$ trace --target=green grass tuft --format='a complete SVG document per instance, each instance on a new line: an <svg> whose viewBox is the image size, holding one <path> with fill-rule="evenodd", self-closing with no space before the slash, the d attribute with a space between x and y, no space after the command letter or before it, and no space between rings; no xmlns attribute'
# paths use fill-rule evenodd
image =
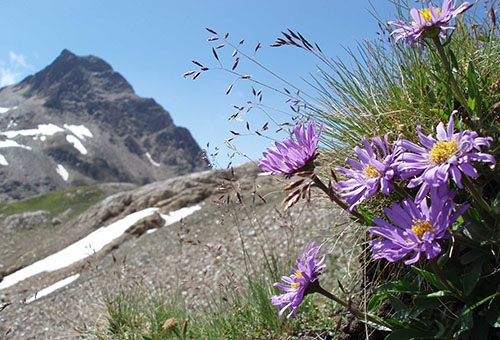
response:
<svg viewBox="0 0 500 340"><path fill-rule="evenodd" d="M219 290L207 305L194 307L187 304L178 292L169 293L149 286L141 282L122 281L118 289L106 292L104 299L105 312L104 323L97 324L93 329L79 329L80 334L86 339L112 340L139 339L157 340L164 339L206 339L210 340L231 339L237 340L254 339L299 339L301 334L325 334L327 329L334 329L340 316L334 316L333 303L314 295L306 297L298 310L296 319L279 318L277 306L273 306L270 301L270 295L281 292L272 286L277 275L288 271L285 267L274 264L272 268L280 271L270 274L267 269L264 273L254 272L241 282L218 286ZM178 324L166 330L162 328L165 322L174 318ZM183 334L183 325L187 319L185 330L185 338ZM336 331L330 331L329 335L333 336Z"/></svg>

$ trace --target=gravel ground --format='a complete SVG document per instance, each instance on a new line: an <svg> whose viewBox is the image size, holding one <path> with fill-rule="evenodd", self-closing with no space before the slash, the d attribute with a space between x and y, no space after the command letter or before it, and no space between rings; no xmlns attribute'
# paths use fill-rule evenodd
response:
<svg viewBox="0 0 500 340"><path fill-rule="evenodd" d="M87 325L92 326L103 317L103 293L117 288L124 278L142 280L149 285L173 292L177 290L191 305L204 305L217 289L217 284L226 282L228 277L238 278L242 276L245 261L242 250L242 241L254 264L262 263L262 251L284 258L295 258L309 241L321 242L325 236L330 236L333 225L345 223L348 219L345 213L336 209L324 209L320 206L326 203L315 201L318 206L308 206L301 202L287 212L283 212L281 201L284 195L278 191L282 185L267 179L257 178L260 191L268 203L264 203L258 198L252 203L251 194L253 185L239 186L243 197L243 204L239 204L237 196L230 192L232 203L227 204L225 195L213 195L204 200L201 209L183 221L140 236L127 238L87 260L56 272L41 274L0 292L0 301L10 304L0 314L0 339L79 339L76 329ZM28 304L22 303L23 299L52 283L76 273L81 274L77 280L49 295Z"/></svg>

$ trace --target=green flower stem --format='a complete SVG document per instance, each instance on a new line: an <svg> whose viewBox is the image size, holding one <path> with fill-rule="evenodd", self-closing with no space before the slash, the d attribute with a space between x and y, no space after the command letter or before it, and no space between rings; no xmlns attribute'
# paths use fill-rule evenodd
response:
<svg viewBox="0 0 500 340"><path fill-rule="evenodd" d="M431 265L434 272L438 278L444 285L444 286L454 294L456 298L465 303L469 303L468 302L457 289L450 285L450 284L444 276L437 263L437 262L436 258L434 258L430 260Z"/></svg>
<svg viewBox="0 0 500 340"><path fill-rule="evenodd" d="M369 314L362 311L348 302L336 296L322 288L319 284L318 280L314 281L316 282L311 283L308 287L306 294L314 293L318 293L334 301L348 309L355 317L364 322L368 321L375 324L391 329L391 326L386 323L385 321L378 317Z"/></svg>
<svg viewBox="0 0 500 340"><path fill-rule="evenodd" d="M470 115L471 113L468 104L468 102L460 88L457 83L452 71L449 60L446 56L445 52L440 40L439 36L433 36L432 40L436 48L442 62L449 77L450 82L453 90L458 99L462 105L467 111Z"/></svg>
<svg viewBox="0 0 500 340"><path fill-rule="evenodd" d="M312 178L314 182L321 190L327 194L331 201L335 202L338 205L343 209L357 218L362 221L366 224L369 224L366 220L363 215L354 210L350 212L349 212L347 204L341 200L337 193L332 190L329 189L319 178L316 174L312 174Z"/></svg>
<svg viewBox="0 0 500 340"><path fill-rule="evenodd" d="M461 233L457 234L453 237L457 242L470 248L476 250L480 252L485 252L485 250L481 247L479 242L476 242L467 237Z"/></svg>
<svg viewBox="0 0 500 340"><path fill-rule="evenodd" d="M494 213L489 205L481 194L477 189L473 182L471 180L466 174L462 179L464 182L465 186L470 193L483 209L491 216L495 219L500 219L500 216Z"/></svg>
<svg viewBox="0 0 500 340"><path fill-rule="evenodd" d="M412 197L405 189L400 186L399 185L398 183L394 182L393 181L394 188L397 193L404 198L409 198L411 199Z"/></svg>

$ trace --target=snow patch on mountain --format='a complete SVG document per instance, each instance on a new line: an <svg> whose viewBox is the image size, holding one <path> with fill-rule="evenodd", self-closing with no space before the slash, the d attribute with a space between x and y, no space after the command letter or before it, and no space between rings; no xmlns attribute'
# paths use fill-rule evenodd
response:
<svg viewBox="0 0 500 340"><path fill-rule="evenodd" d="M54 271L66 267L91 255L103 248L107 244L124 233L127 229L142 218L149 216L158 210L158 208L149 208L133 213L121 219L106 227L101 227L83 238L60 251L19 270L5 277L0 283L0 289L4 289L13 285L30 277L46 271Z"/></svg>
<svg viewBox="0 0 500 340"><path fill-rule="evenodd" d="M76 137L73 135L67 135L66 138L66 140L76 148L81 154L85 155L87 154L87 150L77 137Z"/></svg>
<svg viewBox="0 0 500 340"><path fill-rule="evenodd" d="M89 129L83 125L72 125L64 124L64 128L70 131L76 136L80 139L83 140L87 137L91 138L94 136L93 135Z"/></svg>
<svg viewBox="0 0 500 340"><path fill-rule="evenodd" d="M32 148L28 146L24 145L22 145L13 140L3 140L5 141L0 141L0 148L4 148L15 147L23 148L28 150L32 150Z"/></svg>
<svg viewBox="0 0 500 340"><path fill-rule="evenodd" d="M2 114L6 113L11 110L14 109L18 108L16 107L18 106L15 106L11 108L1 107L0 108L0 114Z"/></svg>
<svg viewBox="0 0 500 340"><path fill-rule="evenodd" d="M77 273L62 280L58 281L55 283L39 291L35 294L30 297L26 300L26 303L30 303L35 301L63 287L68 285L79 278L80 274Z"/></svg>
<svg viewBox="0 0 500 340"><path fill-rule="evenodd" d="M58 174L62 177L64 181L67 181L69 177L69 173L68 172L63 166L64 165L58 164L56 170Z"/></svg>
<svg viewBox="0 0 500 340"><path fill-rule="evenodd" d="M52 136L58 133L69 131L73 134L71 135L67 135L66 140L75 147L78 151L84 155L87 155L87 150L80 140L85 140L86 137L90 138L94 137L92 133L85 125L74 125L64 124L64 129L54 124L48 123L50 124L39 124L37 128L18 130L0 131L0 135L6 136L8 140L0 141L0 147L20 147L31 150L31 147L22 145L11 139L13 139L19 136L32 136L34 140L46 141L47 136Z"/></svg>
<svg viewBox="0 0 500 340"><path fill-rule="evenodd" d="M50 124L39 124L36 128L17 130L0 131L0 135L7 137L5 141L0 141L0 148L16 147L24 148L29 150L33 149L29 146L23 145L12 139L20 136L27 137L33 137L33 140L38 140L45 142L48 136L52 136L58 133L69 131L73 134L66 136L66 140L76 148L81 154L85 155L87 154L87 150L80 140L85 140L86 137L90 138L94 137L92 133L85 125L75 125L63 124L64 128L54 124L48 123ZM0 107L0 114L1 110L6 108Z"/></svg>
<svg viewBox="0 0 500 340"><path fill-rule="evenodd" d="M0 132L0 135L3 135L10 139L14 138L18 136L35 136L40 135L51 136L59 132L65 131L60 127L54 124L41 124L36 128L30 129L18 130L6 131Z"/></svg>
<svg viewBox="0 0 500 340"><path fill-rule="evenodd" d="M7 288L17 283L35 275L45 272L50 272L64 268L89 256L99 251L106 245L123 234L128 229L141 219L157 212L160 208L150 207L133 213L105 227L102 227L94 231L85 237L63 249L47 257L4 277L3 281L0 281L0 290ZM201 205L199 204L193 206L181 208L181 209L160 215L165 221L165 226L177 222L195 212L201 209Z"/></svg>
<svg viewBox="0 0 500 340"><path fill-rule="evenodd" d="M146 156L150 162L153 166L160 167L160 164L153 160L149 152L148 153L147 151Z"/></svg>
<svg viewBox="0 0 500 340"><path fill-rule="evenodd" d="M0 154L0 165L7 166L9 164L5 157L6 156L4 156Z"/></svg>

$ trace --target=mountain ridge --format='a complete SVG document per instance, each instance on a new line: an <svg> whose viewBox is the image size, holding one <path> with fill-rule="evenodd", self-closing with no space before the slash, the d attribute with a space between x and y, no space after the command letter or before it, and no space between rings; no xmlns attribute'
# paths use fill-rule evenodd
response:
<svg viewBox="0 0 500 340"><path fill-rule="evenodd" d="M208 165L202 156L202 151L187 129L175 126L170 114L159 105L154 99L139 97L128 82L105 61L95 56L77 56L65 48L52 63L40 71L25 78L19 83L0 89L0 201L15 200L55 190L60 190L70 187L107 182L126 182L143 184L184 174L208 169Z"/></svg>

